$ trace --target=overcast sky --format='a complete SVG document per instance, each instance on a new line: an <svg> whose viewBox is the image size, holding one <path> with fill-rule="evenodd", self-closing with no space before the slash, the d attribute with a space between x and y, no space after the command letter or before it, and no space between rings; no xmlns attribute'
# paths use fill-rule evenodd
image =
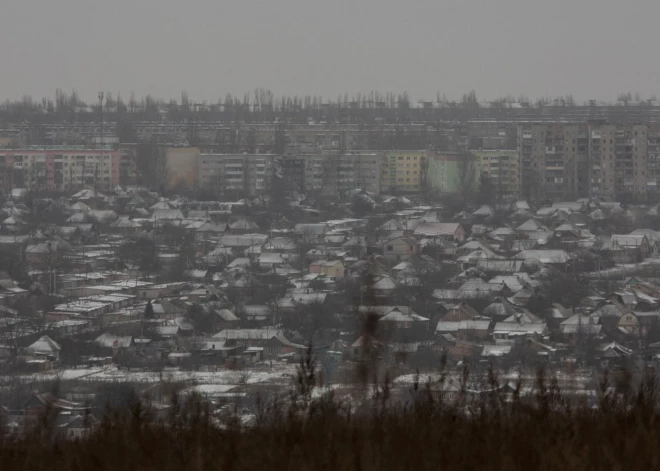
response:
<svg viewBox="0 0 660 471"><path fill-rule="evenodd" d="M434 99L438 90L453 99L474 88L480 99L523 94L533 97L573 94L576 99L615 99L618 92L627 91L660 95L660 0L412 0L186 0L3 0L0 16L0 56L3 68L0 90L2 98L53 96L56 88L75 89L87 100L95 99L98 90L121 91L123 96L151 94L165 99L178 97L185 88L193 101L214 100L228 92L240 95L257 87L271 88L276 94L317 94L334 99L340 94L373 90L401 92L406 89L413 99Z"/></svg>

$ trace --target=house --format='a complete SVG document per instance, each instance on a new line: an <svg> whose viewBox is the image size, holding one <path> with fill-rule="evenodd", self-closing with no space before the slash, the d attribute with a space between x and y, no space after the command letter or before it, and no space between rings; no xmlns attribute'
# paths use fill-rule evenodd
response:
<svg viewBox="0 0 660 471"><path fill-rule="evenodd" d="M278 266L284 265L287 261L283 258L281 254L277 253L261 253L258 257L258 262L260 267L271 268Z"/></svg>
<svg viewBox="0 0 660 471"><path fill-rule="evenodd" d="M441 320L445 322L456 322L461 321L472 320L478 318L479 314L476 310L466 303L462 302L452 307L442 316Z"/></svg>
<svg viewBox="0 0 660 471"><path fill-rule="evenodd" d="M263 245L268 239L268 235L262 234L251 234L239 234L241 235L225 234L218 239L218 247L229 247L237 249L243 249L257 245Z"/></svg>
<svg viewBox="0 0 660 471"><path fill-rule="evenodd" d="M649 229L636 229L631 232L630 235L645 235L649 243L651 253L657 254L660 250L660 232Z"/></svg>
<svg viewBox="0 0 660 471"><path fill-rule="evenodd" d="M263 356L269 358L274 358L280 355L291 353L303 353L307 350L306 346L294 343L288 340L280 330L269 328L261 329L226 329L221 331L213 336L213 340L224 340L226 346L239 346L246 349L250 347L258 347L263 348Z"/></svg>
<svg viewBox="0 0 660 471"><path fill-rule="evenodd" d="M596 358L600 360L600 366L603 368L609 368L613 366L623 366L626 358L628 358L633 352L632 350L625 347L616 342L612 342L602 345L597 348Z"/></svg>
<svg viewBox="0 0 660 471"><path fill-rule="evenodd" d="M308 241L317 240L327 232L329 231L329 226L325 223L302 223L300 224L296 224L294 228L294 232L297 238L305 239Z"/></svg>
<svg viewBox="0 0 660 471"><path fill-rule="evenodd" d="M388 261L394 261L398 262L412 258L420 253L420 243L415 239L411 237L398 237L384 242L383 245L383 254Z"/></svg>
<svg viewBox="0 0 660 471"><path fill-rule="evenodd" d="M494 215L496 213L495 212L492 206L486 205L482 205L482 206L471 214L474 216L480 218L486 218Z"/></svg>
<svg viewBox="0 0 660 471"><path fill-rule="evenodd" d="M629 312L622 315L619 319L617 326L620 331L629 334L638 334L640 331L640 324L638 316L633 312Z"/></svg>
<svg viewBox="0 0 660 471"><path fill-rule="evenodd" d="M50 360L55 360L59 359L61 348L61 346L47 335L44 335L32 344L25 348L25 352L31 355L38 357L46 358Z"/></svg>
<svg viewBox="0 0 660 471"><path fill-rule="evenodd" d="M613 234L611 238L612 242L624 250L635 252L634 253L638 260L641 260L649 256L651 249L647 236L643 234L629 234L623 235L617 234Z"/></svg>
<svg viewBox="0 0 660 471"><path fill-rule="evenodd" d="M466 235L463 226L459 223L421 222L423 223L418 224L413 233L415 237L422 238L435 238L437 237L459 242L464 241Z"/></svg>
<svg viewBox="0 0 660 471"><path fill-rule="evenodd" d="M240 320L233 312L227 309L221 309L213 311L215 315L214 326L222 330L227 329L232 329L236 328L239 324Z"/></svg>
<svg viewBox="0 0 660 471"><path fill-rule="evenodd" d="M288 340L283 334L279 334L272 337L263 344L263 356L266 358L275 358L279 356L294 353L303 354L309 349L305 345L297 344Z"/></svg>
<svg viewBox="0 0 660 471"><path fill-rule="evenodd" d="M175 338L180 334L181 330L178 325L159 325L154 328L154 333L156 337L167 340L171 340Z"/></svg>
<svg viewBox="0 0 660 471"><path fill-rule="evenodd" d="M289 253L295 253L297 250L297 246L294 240L288 237L274 237L264 244L262 246L262 252Z"/></svg>
<svg viewBox="0 0 660 471"><path fill-rule="evenodd" d="M319 260L311 263L309 269L309 273L316 274L321 274L326 276L335 278L340 279L344 279L344 267L343 263L339 260Z"/></svg>
<svg viewBox="0 0 660 471"><path fill-rule="evenodd" d="M496 321L501 321L507 318L516 314L517 312L511 303L504 298L498 297L483 310L483 315L487 316Z"/></svg>
<svg viewBox="0 0 660 471"><path fill-rule="evenodd" d="M131 235L136 234L143 231L143 226L136 221L132 220L127 217L122 216L110 226L115 232L126 235Z"/></svg>
<svg viewBox="0 0 660 471"><path fill-rule="evenodd" d="M158 224L161 223L166 223L184 219L183 213L178 209L157 209L153 212L151 220Z"/></svg>
<svg viewBox="0 0 660 471"><path fill-rule="evenodd" d="M568 340L574 343L582 341L588 337L595 337L600 335L602 331L603 325L598 323L598 319L590 316L584 316L580 314L576 314L560 323L560 333Z"/></svg>
<svg viewBox="0 0 660 471"><path fill-rule="evenodd" d="M56 434L61 438L72 440L80 439L90 435L95 428L101 423L94 415L90 414L85 411L85 413L60 413L58 416L58 423L56 427Z"/></svg>
<svg viewBox="0 0 660 471"><path fill-rule="evenodd" d="M206 222L195 230L195 239L198 241L205 240L218 239L225 233L226 229L226 225L213 222Z"/></svg>
<svg viewBox="0 0 660 471"><path fill-rule="evenodd" d="M135 346L132 336L117 336L109 333L105 333L95 339L94 343L101 348L107 351L111 351L113 356L120 351L130 349Z"/></svg>
<svg viewBox="0 0 660 471"><path fill-rule="evenodd" d="M487 319L486 320L479 319L475 320L451 321L439 321L436 327L436 334L451 334L460 339L467 340L482 340L488 338L491 321Z"/></svg>
<svg viewBox="0 0 660 471"><path fill-rule="evenodd" d="M50 393L33 394L23 405L24 415L30 417L40 416L49 408L61 414L66 413L85 413L87 408L84 404L59 398Z"/></svg>
<svg viewBox="0 0 660 471"><path fill-rule="evenodd" d="M247 219L240 219L228 225L229 231L234 234L243 234L253 232L261 230L258 225L252 221Z"/></svg>
<svg viewBox="0 0 660 471"><path fill-rule="evenodd" d="M170 301L166 299L161 298L159 299L155 299L151 302L153 310L155 317L163 319L173 319L180 315L184 312L184 309L177 306Z"/></svg>
<svg viewBox="0 0 660 471"><path fill-rule="evenodd" d="M357 360L374 355L378 355L383 349L383 344L376 339L366 334L362 334L356 341L351 344L351 354L353 358Z"/></svg>
<svg viewBox="0 0 660 471"><path fill-rule="evenodd" d="M537 219L531 218L522 224L515 229L520 235L525 236L529 236L530 233L540 231L546 231L547 229Z"/></svg>
<svg viewBox="0 0 660 471"><path fill-rule="evenodd" d="M99 210L93 209L85 213L88 215L89 219L98 223L109 223L116 220L118 216L114 211L110 210Z"/></svg>
<svg viewBox="0 0 660 471"><path fill-rule="evenodd" d="M547 264L559 266L563 266L571 260L570 254L563 250L524 250L513 257L520 260L535 259L544 264Z"/></svg>
<svg viewBox="0 0 660 471"><path fill-rule="evenodd" d="M397 307L393 307L393 309L384 316L380 317L378 321L385 331L390 331L415 329L415 331L422 332L428 331L429 319L421 316L408 309L400 309Z"/></svg>
<svg viewBox="0 0 660 471"><path fill-rule="evenodd" d="M41 242L27 246L25 253L26 261L35 266L54 266L67 252L71 251L72 247L70 244L60 240L50 240L45 242Z"/></svg>
<svg viewBox="0 0 660 471"><path fill-rule="evenodd" d="M543 322L537 323L502 322L501 322L495 324L493 332L493 338L496 344L508 344L520 337L539 336L547 335L549 333L547 325Z"/></svg>
<svg viewBox="0 0 660 471"><path fill-rule="evenodd" d="M0 296L5 299L11 299L15 298L24 297L27 295L28 291L19 287L14 280L10 277L8 273L4 271L0 271Z"/></svg>

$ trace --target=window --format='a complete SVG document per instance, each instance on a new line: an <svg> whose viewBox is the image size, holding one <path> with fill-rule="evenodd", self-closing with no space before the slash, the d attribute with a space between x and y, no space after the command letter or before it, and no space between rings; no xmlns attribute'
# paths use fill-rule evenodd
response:
<svg viewBox="0 0 660 471"><path fill-rule="evenodd" d="M393 252L393 247L392 245L388 245L387 248L387 250L391 252L392 250Z"/></svg>

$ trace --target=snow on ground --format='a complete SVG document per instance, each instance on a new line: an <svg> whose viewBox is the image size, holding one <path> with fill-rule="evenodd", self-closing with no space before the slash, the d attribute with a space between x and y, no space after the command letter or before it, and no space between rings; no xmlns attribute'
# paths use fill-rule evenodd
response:
<svg viewBox="0 0 660 471"><path fill-rule="evenodd" d="M202 384L191 387L189 391L193 391L205 396L228 392L235 388L236 385L210 384Z"/></svg>
<svg viewBox="0 0 660 471"><path fill-rule="evenodd" d="M411 385L418 381L418 383L423 385L430 382L432 383L441 380L442 375L438 373L420 373L419 375L415 374L407 374L399 376L393 380L393 384L402 385Z"/></svg>
<svg viewBox="0 0 660 471"><path fill-rule="evenodd" d="M178 369L167 369L161 372L119 369L113 365L101 368L89 368L57 370L45 373L20 376L24 382L36 382L51 381L56 379L65 380L156 383L161 381L170 382L190 381L200 384L232 385L249 384L290 384L296 373L296 365L273 362L272 369L268 364L256 365L250 369L240 370L232 370L224 369L216 371L182 371ZM5 382L10 378L0 378L0 383Z"/></svg>

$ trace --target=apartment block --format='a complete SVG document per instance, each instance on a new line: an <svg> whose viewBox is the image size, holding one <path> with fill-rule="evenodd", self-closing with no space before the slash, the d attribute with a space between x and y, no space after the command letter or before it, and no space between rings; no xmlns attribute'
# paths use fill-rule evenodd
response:
<svg viewBox="0 0 660 471"><path fill-rule="evenodd" d="M578 193L578 136L580 132L577 126L566 126L562 124L553 124L549 125L541 125L521 126L519 133L519 151L520 155L521 191L524 197L556 200L576 197Z"/></svg>
<svg viewBox="0 0 660 471"><path fill-rule="evenodd" d="M649 125L647 131L647 149L646 172L646 188L647 192L654 193L660 191L660 125Z"/></svg>
<svg viewBox="0 0 660 471"><path fill-rule="evenodd" d="M592 125L590 128L591 140L590 144L591 194L599 194L607 196L627 195L637 197L643 197L647 191L647 174L646 170L648 137L646 125L626 125L622 126L606 125Z"/></svg>
<svg viewBox="0 0 660 471"><path fill-rule="evenodd" d="M137 183L137 149L138 145L134 143L129 143L125 144L120 144L119 148L120 154L119 179L119 183L123 185L132 185Z"/></svg>
<svg viewBox="0 0 660 471"><path fill-rule="evenodd" d="M381 178L381 189L385 192L397 191L407 193L419 192L422 188L422 182L426 179L427 163L427 151L405 151L387 151L382 159Z"/></svg>
<svg viewBox="0 0 660 471"><path fill-rule="evenodd" d="M657 126L639 125L622 125L599 123L575 124L555 124L520 125L519 132L519 149L521 172L521 192L524 197L537 197L557 200L588 196L645 198L648 191L655 191L657 171L654 165L660 140L660 133L656 130ZM646 169L650 161L652 170Z"/></svg>
<svg viewBox="0 0 660 471"><path fill-rule="evenodd" d="M459 185L459 162L464 158L469 158L469 156L456 153L439 153L429 152L427 156L427 166L426 177L429 188L435 192L440 193L454 193L458 191ZM474 177L475 175L475 186L477 182L477 173L475 168Z"/></svg>
<svg viewBox="0 0 660 471"><path fill-rule="evenodd" d="M197 161L197 167L199 172L198 181L200 187L218 191L222 194L228 191L244 192L249 195L255 195L266 189L273 171L274 156L269 154L198 154Z"/></svg>
<svg viewBox="0 0 660 471"><path fill-rule="evenodd" d="M110 190L120 182L120 152L111 146L97 146L93 148L87 148L83 146L41 146L16 149L0 149L0 179L5 189L18 188L58 191L70 190L92 185L99 189Z"/></svg>
<svg viewBox="0 0 660 471"><path fill-rule="evenodd" d="M498 150L486 150L482 151L471 151L471 153L476 159L477 168L479 176L486 176L491 180L500 193L507 194L518 195L520 187L519 162L519 153L516 151Z"/></svg>
<svg viewBox="0 0 660 471"><path fill-rule="evenodd" d="M324 194L329 195L341 195L349 190L360 189L376 194L380 193L382 154L367 152L352 152L344 154L327 154L320 156L310 156L305 162L305 186L307 191L320 191Z"/></svg>
<svg viewBox="0 0 660 471"><path fill-rule="evenodd" d="M328 196L336 196L340 199L347 190L362 189L375 194L380 193L382 153L365 151L366 152L352 152L343 154L335 153L327 153L291 155L284 156L280 161L283 173L289 184L302 191L318 193Z"/></svg>

